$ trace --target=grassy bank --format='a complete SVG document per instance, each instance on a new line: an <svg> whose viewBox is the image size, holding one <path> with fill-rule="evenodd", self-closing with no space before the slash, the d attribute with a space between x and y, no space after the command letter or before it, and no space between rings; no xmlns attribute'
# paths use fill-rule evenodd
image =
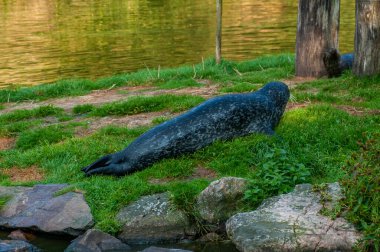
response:
<svg viewBox="0 0 380 252"><path fill-rule="evenodd" d="M165 112L178 112L183 111L203 101L202 97L186 95L165 95L150 97L136 97L99 106L80 104L70 112L49 105L31 110L14 111L0 116L0 137L15 139L11 148L0 151L0 185L31 185L37 183L70 183L71 189L83 191L95 217L97 227L111 233L116 233L120 228L113 218L120 208L143 195L166 191L170 191L177 206L190 214L195 196L211 182L209 178L196 175L199 169L207 170L215 179L226 176L236 176L250 179L251 183L246 195L245 209L252 209L267 197L291 190L295 184L307 182L314 183L331 182L346 178L348 171L344 168L353 153L359 151L358 141L362 141L380 131L380 76L369 78L358 78L347 72L340 78L315 80L291 85L291 109L286 112L276 131L278 137L270 137L256 134L224 142L217 142L193 154L164 160L141 172L119 178L100 176L86 178L80 169L103 155L120 150L152 126L129 128L118 125L109 125L85 135L76 134L88 126L85 122L77 120L115 116L137 115L148 112L162 112L163 116L157 117L152 123L166 121ZM49 85L19 88L12 90L0 90L0 106L7 108L7 101L18 102L30 100L46 100L52 98L82 95L98 89L107 89L125 86L141 86L163 89L204 86L206 82L217 86L218 94L253 91L272 80L292 80L294 73L294 57L289 55L279 55L238 63L225 61L219 67L211 60L192 66L161 70L148 69L134 73L110 77L95 81L83 80L60 81ZM42 174L39 181L22 181L12 178L12 172L19 169L33 169Z"/></svg>
<svg viewBox="0 0 380 252"><path fill-rule="evenodd" d="M118 75L93 81L85 79L75 79L58 81L54 83L41 85L32 87L26 87L16 86L12 89L0 90L0 103L5 102L13 102L37 100L45 100L50 98L54 98L70 96L77 96L86 94L93 90L106 89L124 86L135 86L140 85L155 86L167 89L188 86L195 86L200 85L195 81L205 79L222 83L234 82L234 84L239 86L250 83L262 83L277 79L286 78L293 70L294 57L289 55L263 57L258 60L247 61L240 63L225 61L220 66L216 65L214 60L210 59L199 64L191 66L187 66L171 69L145 69L137 72Z"/></svg>

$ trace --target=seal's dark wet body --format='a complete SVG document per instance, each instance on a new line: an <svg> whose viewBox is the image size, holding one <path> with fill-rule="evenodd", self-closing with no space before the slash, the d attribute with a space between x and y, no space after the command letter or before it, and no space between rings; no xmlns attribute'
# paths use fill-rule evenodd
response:
<svg viewBox="0 0 380 252"><path fill-rule="evenodd" d="M280 82L271 82L258 91L252 93L227 95L213 98L205 102L185 113L153 128L139 137L121 152L105 156L82 170L88 175L101 174L125 175L140 170L151 165L157 161L169 157L174 157L186 153L191 153L212 143L217 140L226 140L252 133L256 133L273 134L275 128L279 122L284 111L289 97L289 91L286 85Z"/></svg>

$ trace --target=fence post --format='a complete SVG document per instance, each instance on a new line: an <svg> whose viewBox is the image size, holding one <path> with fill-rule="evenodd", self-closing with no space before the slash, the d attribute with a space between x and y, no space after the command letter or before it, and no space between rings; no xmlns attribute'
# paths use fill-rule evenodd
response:
<svg viewBox="0 0 380 252"><path fill-rule="evenodd" d="M356 18L355 41L355 51L353 69L353 73L359 76L379 74L380 72L380 0L356 0Z"/></svg>
<svg viewBox="0 0 380 252"><path fill-rule="evenodd" d="M216 36L216 52L215 56L216 60L216 63L219 64L221 63L221 46L222 40L221 42L222 30L222 0L216 0L216 15L217 19Z"/></svg>
<svg viewBox="0 0 380 252"><path fill-rule="evenodd" d="M326 49L331 48L338 48L339 17L340 13L340 0L299 0L297 32L296 41L296 76L307 77L320 77L328 74L327 73L323 61L323 54Z"/></svg>

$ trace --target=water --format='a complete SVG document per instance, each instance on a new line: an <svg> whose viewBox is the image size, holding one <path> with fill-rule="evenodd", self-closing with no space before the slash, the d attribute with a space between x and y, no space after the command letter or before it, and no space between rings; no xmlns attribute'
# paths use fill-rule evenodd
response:
<svg viewBox="0 0 380 252"><path fill-rule="evenodd" d="M64 78L83 77L93 79L103 76L145 68L168 67L202 62L202 58L214 56L215 16L215 0L48 0L0 0L0 87L12 84L30 85L49 82ZM264 1L244 0L223 0L223 42L222 54L225 59L240 60L251 59L261 55L285 52L294 52L297 14L297 0L268 0ZM351 51L353 47L354 17L354 0L341 0L341 51Z"/></svg>
<svg viewBox="0 0 380 252"><path fill-rule="evenodd" d="M41 249L45 252L57 252L64 251L70 243L70 242L73 238L72 237L62 236L50 235L46 234L40 235L42 234L36 234L36 239L30 242L32 244ZM10 231L0 230L0 239L6 240L10 240L11 239L7 237L9 235Z"/></svg>
<svg viewBox="0 0 380 252"><path fill-rule="evenodd" d="M153 246L169 248L174 248L188 250L196 252L239 252L236 248L231 242L227 242L211 243L202 243L190 242L192 243L168 244L148 245L132 246L130 252L136 252L141 251L148 247ZM70 245L70 241L74 239L73 237L62 236L43 234L36 234L36 239L30 242L30 243L34 245L40 249L44 252L59 252L63 251ZM9 240L8 235L10 231L0 230L0 239Z"/></svg>

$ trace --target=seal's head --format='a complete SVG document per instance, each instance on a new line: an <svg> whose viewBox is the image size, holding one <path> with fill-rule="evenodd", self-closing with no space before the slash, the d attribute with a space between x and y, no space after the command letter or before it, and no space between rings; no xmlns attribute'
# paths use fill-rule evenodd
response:
<svg viewBox="0 0 380 252"><path fill-rule="evenodd" d="M283 112L285 108L287 103L290 96L290 93L287 85L282 82L268 82L260 91L262 94L267 96L274 102L275 106L275 107L280 108Z"/></svg>
<svg viewBox="0 0 380 252"><path fill-rule="evenodd" d="M341 59L340 53L339 53L337 49L333 48L329 48L325 50L323 54L323 62L328 75L328 77L336 77L340 75L342 71L340 68L339 63Z"/></svg>

